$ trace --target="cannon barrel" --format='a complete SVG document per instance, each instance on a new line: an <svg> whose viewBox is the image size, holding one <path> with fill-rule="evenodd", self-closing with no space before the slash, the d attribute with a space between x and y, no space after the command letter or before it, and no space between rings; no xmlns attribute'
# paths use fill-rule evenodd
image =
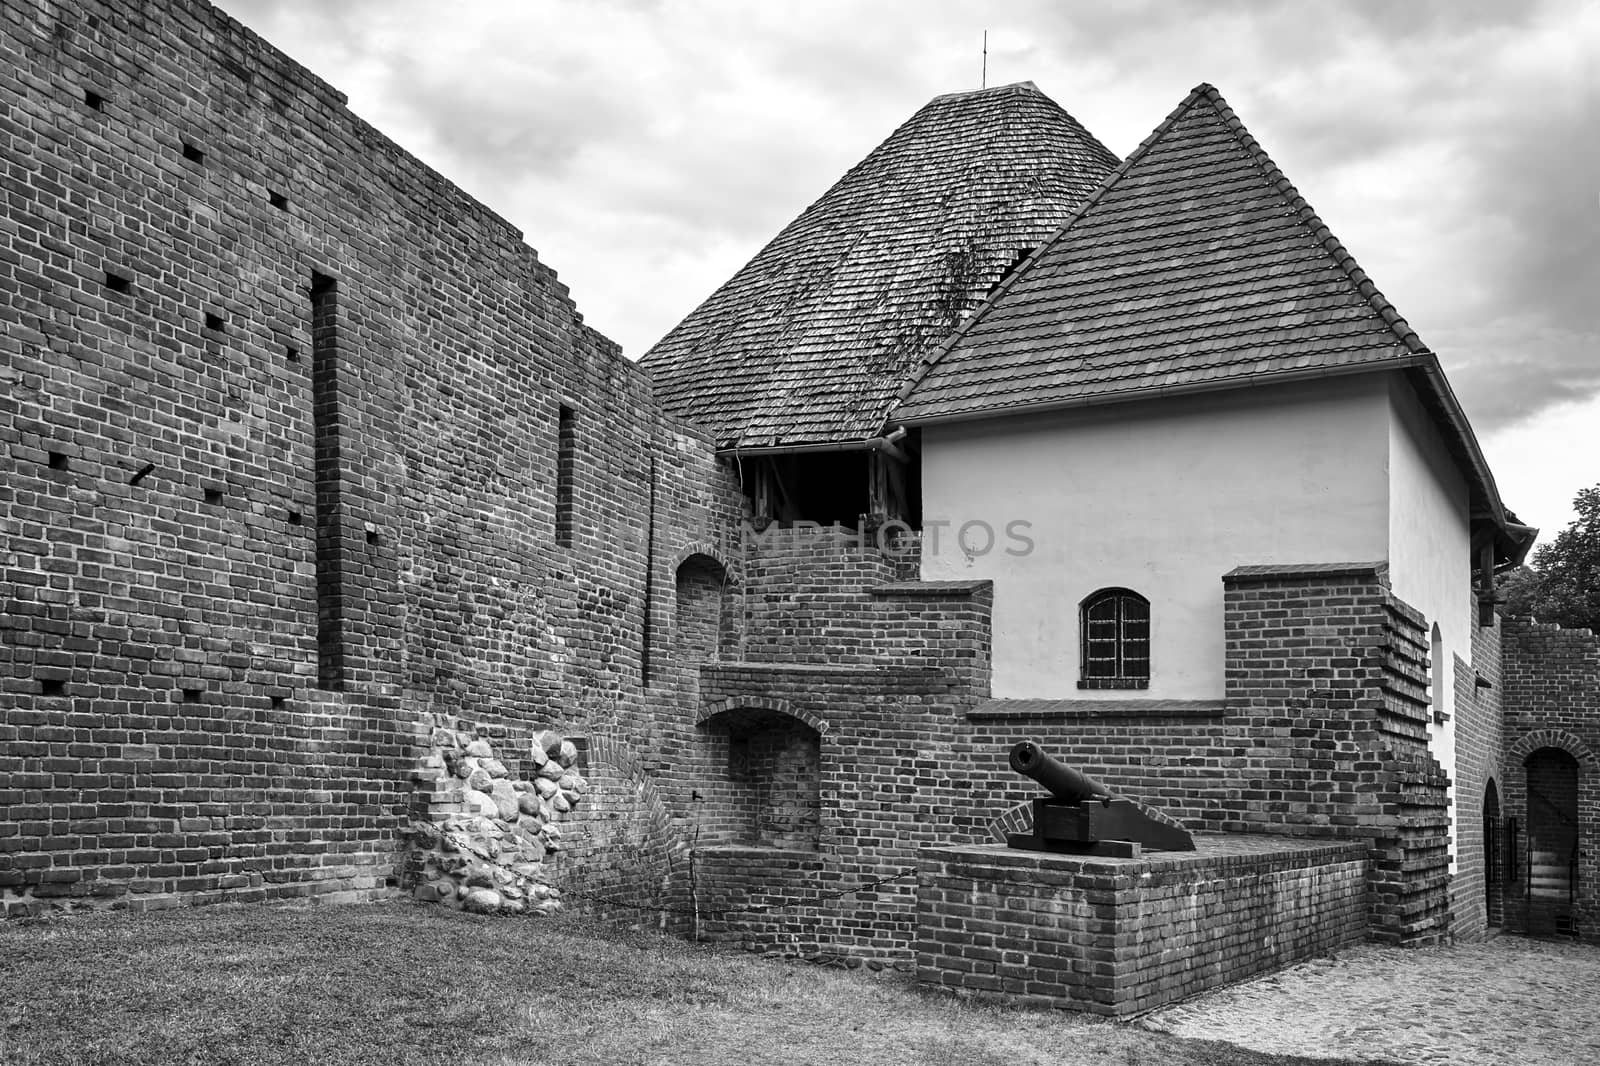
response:
<svg viewBox="0 0 1600 1066"><path fill-rule="evenodd" d="M1009 764L1013 770L1035 781L1047 790L1057 799L1067 803L1075 803L1095 798L1109 798L1112 794L1107 787L1077 770L1056 760L1031 741L1020 741L1012 746L1009 755Z"/></svg>

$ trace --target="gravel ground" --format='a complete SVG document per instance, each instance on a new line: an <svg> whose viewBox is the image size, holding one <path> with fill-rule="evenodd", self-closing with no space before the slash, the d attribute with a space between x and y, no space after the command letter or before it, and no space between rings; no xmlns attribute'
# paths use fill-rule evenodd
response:
<svg viewBox="0 0 1600 1066"><path fill-rule="evenodd" d="M1363 945L1153 1012L1139 1023L1147 1028L1186 1037L1217 1040L1271 1053L1390 1060L1432 1066L1586 1066L1600 1063L1600 947L1502 936L1483 943L1409 950Z"/></svg>

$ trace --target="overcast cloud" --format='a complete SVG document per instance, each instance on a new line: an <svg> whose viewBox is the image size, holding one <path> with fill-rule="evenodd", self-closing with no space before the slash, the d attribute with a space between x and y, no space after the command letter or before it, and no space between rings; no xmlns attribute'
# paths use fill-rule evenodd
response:
<svg viewBox="0 0 1600 1066"><path fill-rule="evenodd" d="M1201 80L1216 84L1270 154L1442 360L1493 462L1508 502L1552 533L1576 489L1600 481L1600 22L1600 4L1585 2L1154 2L782 2L313 0L221 0L224 8L349 95L352 109L518 226L570 286L587 319L637 357L930 96L978 87L982 31L989 30L988 84L1032 79L1119 155L1127 155Z"/></svg>

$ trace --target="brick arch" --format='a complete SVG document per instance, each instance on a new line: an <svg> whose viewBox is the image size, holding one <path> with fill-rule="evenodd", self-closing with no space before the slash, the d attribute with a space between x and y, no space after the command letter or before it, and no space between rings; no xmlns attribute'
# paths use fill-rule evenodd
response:
<svg viewBox="0 0 1600 1066"><path fill-rule="evenodd" d="M1600 763L1593 751L1583 739L1565 730L1553 728L1542 728L1527 734L1517 740L1508 751L1508 758L1519 764L1536 751L1543 748L1553 748L1564 751L1573 756L1581 766L1591 769L1596 768Z"/></svg>
<svg viewBox="0 0 1600 1066"><path fill-rule="evenodd" d="M1491 770L1485 777L1482 786L1479 791L1479 803L1480 809L1487 796L1491 785L1494 789L1498 808L1501 814L1504 814L1506 803L1506 784L1499 772Z"/></svg>
<svg viewBox="0 0 1600 1066"><path fill-rule="evenodd" d="M628 743L613 735L590 733L587 738L587 761L593 765L603 765L614 771L620 779L639 789L641 803L645 810L650 832L672 856L677 857L687 853L689 846L674 824L673 819L642 759Z"/></svg>
<svg viewBox="0 0 1600 1066"><path fill-rule="evenodd" d="M673 574L677 573L685 563L695 556L702 556L721 568L727 582L737 584L742 580L736 563L729 559L713 544L703 541L696 541L683 546L674 556L672 564Z"/></svg>
<svg viewBox="0 0 1600 1066"><path fill-rule="evenodd" d="M698 713L694 724L702 725L718 715L738 710L762 710L785 715L799 720L817 732L819 736L828 735L830 724L821 716L808 710L795 708L789 701L780 698L760 697L728 697L708 701Z"/></svg>

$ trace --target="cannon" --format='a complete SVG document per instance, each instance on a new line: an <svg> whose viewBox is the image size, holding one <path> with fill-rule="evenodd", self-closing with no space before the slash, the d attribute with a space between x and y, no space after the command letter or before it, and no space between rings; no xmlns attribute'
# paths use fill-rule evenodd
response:
<svg viewBox="0 0 1600 1066"><path fill-rule="evenodd" d="M1153 819L1133 801L1113 795L1106 786L1047 754L1038 744L1025 740L1012 745L1008 760L1012 769L1042 785L1051 795L1034 799L1033 832L1007 834L1007 845L1015 849L1115 856L1137 856L1143 847L1155 850L1195 850L1192 836L1183 828Z"/></svg>

